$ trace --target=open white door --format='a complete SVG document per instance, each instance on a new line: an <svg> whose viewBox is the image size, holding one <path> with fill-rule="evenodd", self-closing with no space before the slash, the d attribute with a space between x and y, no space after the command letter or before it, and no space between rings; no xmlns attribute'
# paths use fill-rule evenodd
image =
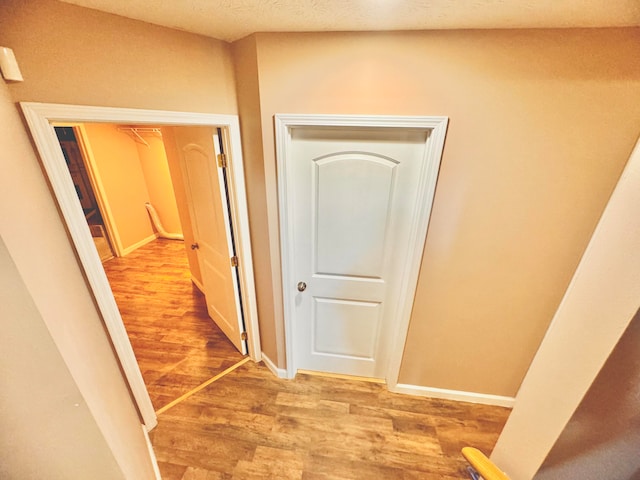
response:
<svg viewBox="0 0 640 480"><path fill-rule="evenodd" d="M197 251L208 314L242 354L247 354L246 337L243 320L238 279L237 257L234 250L233 230L230 217L224 167L218 166L217 156L220 152L220 143L217 129L213 127L173 127L176 145L181 157L181 166L195 241L191 248Z"/></svg>

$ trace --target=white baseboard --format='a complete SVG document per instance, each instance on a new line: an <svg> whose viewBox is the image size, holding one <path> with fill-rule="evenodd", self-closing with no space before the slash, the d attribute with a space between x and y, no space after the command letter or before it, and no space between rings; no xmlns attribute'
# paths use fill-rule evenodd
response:
<svg viewBox="0 0 640 480"><path fill-rule="evenodd" d="M125 256L139 248L157 239L157 234L154 234L128 247L122 251L122 256Z"/></svg>
<svg viewBox="0 0 640 480"><path fill-rule="evenodd" d="M278 368L264 352L262 352L262 360L267 368L278 378L287 378L287 373L286 369Z"/></svg>
<svg viewBox="0 0 640 480"><path fill-rule="evenodd" d="M507 407L512 408L515 403L515 397L510 397L462 391L435 388L406 384L398 384L393 388L389 388L392 392L419 396L443 399L480 404Z"/></svg>
<svg viewBox="0 0 640 480"><path fill-rule="evenodd" d="M191 280L194 285L204 294L204 287L200 281L195 278L196 277L191 276Z"/></svg>
<svg viewBox="0 0 640 480"><path fill-rule="evenodd" d="M149 453L153 468L156 480L162 480L156 456L145 425L142 425L143 433L145 437L146 442Z"/></svg>

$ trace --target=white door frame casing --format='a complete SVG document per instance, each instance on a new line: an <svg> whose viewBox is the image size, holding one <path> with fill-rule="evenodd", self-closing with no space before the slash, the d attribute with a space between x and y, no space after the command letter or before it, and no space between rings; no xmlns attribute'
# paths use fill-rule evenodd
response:
<svg viewBox="0 0 640 480"><path fill-rule="evenodd" d="M106 326L147 430L152 429L157 423L157 418L150 399L107 278L96 250L72 181L52 123L59 122L82 122L121 123L175 126L211 126L220 127L228 133L229 149L230 177L233 222L237 233L237 243L245 319L248 337L248 348L251 359L257 362L261 360L261 354L254 279L243 164L238 116L234 115L225 115L103 107L22 102L21 106L33 138L90 287Z"/></svg>
<svg viewBox="0 0 640 480"><path fill-rule="evenodd" d="M294 344L296 337L296 327L294 319L296 282L293 259L294 243L294 227L291 221L293 215L290 197L293 190L291 170L287 166L292 160L291 155L292 129L309 127L386 128L420 130L427 132L424 163L421 173L417 208L413 217L409 244L403 250L404 258L398 260L404 264L400 298L397 308L398 315L389 344L391 348L386 380L388 388L393 391L397 385L409 324L434 196L448 122L448 118L439 116L384 116L277 114L275 118L281 249L287 371L287 378L293 378L297 371Z"/></svg>

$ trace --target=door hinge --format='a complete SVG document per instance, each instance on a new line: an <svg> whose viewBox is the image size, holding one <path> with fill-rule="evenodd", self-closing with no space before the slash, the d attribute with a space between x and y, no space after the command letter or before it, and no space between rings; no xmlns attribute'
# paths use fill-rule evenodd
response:
<svg viewBox="0 0 640 480"><path fill-rule="evenodd" d="M238 265L238 257L236 256L232 256L230 260L232 268L233 267L237 267Z"/></svg>
<svg viewBox="0 0 640 480"><path fill-rule="evenodd" d="M221 168L226 168L227 166L227 159L225 154L223 153L221 153L217 155L218 167Z"/></svg>
<svg viewBox="0 0 640 480"><path fill-rule="evenodd" d="M241 335L241 339L242 341L246 341L247 339L247 334L246 332L242 332Z"/></svg>

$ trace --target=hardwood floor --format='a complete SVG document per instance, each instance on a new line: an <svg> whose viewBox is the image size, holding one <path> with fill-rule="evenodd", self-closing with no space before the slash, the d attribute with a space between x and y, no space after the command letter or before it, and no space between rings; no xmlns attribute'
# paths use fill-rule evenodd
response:
<svg viewBox="0 0 640 480"><path fill-rule="evenodd" d="M336 479L405 479L448 480L469 478L460 448L472 445L489 454L511 410L503 408L392 394L382 384L301 374L291 381L276 378L264 365L250 361L157 416L159 424L150 434L163 480ZM154 406L157 410L241 360L242 356L207 316L202 294L191 283L182 241L158 240L124 257L109 260L104 265Z"/></svg>
<svg viewBox="0 0 640 480"><path fill-rule="evenodd" d="M151 435L163 480L264 479L435 479L448 480L469 478L460 449L467 445L475 446L489 454L511 410L504 408L422 398L390 393L383 384L299 374L294 381L278 379L261 364L249 362L159 416L159 424Z"/></svg>
<svg viewBox="0 0 640 480"><path fill-rule="evenodd" d="M242 359L241 355L207 315L204 296L191 282L183 241L159 239L138 249L124 257L119 257L106 261L103 265L120 311L154 407L157 410Z"/></svg>

